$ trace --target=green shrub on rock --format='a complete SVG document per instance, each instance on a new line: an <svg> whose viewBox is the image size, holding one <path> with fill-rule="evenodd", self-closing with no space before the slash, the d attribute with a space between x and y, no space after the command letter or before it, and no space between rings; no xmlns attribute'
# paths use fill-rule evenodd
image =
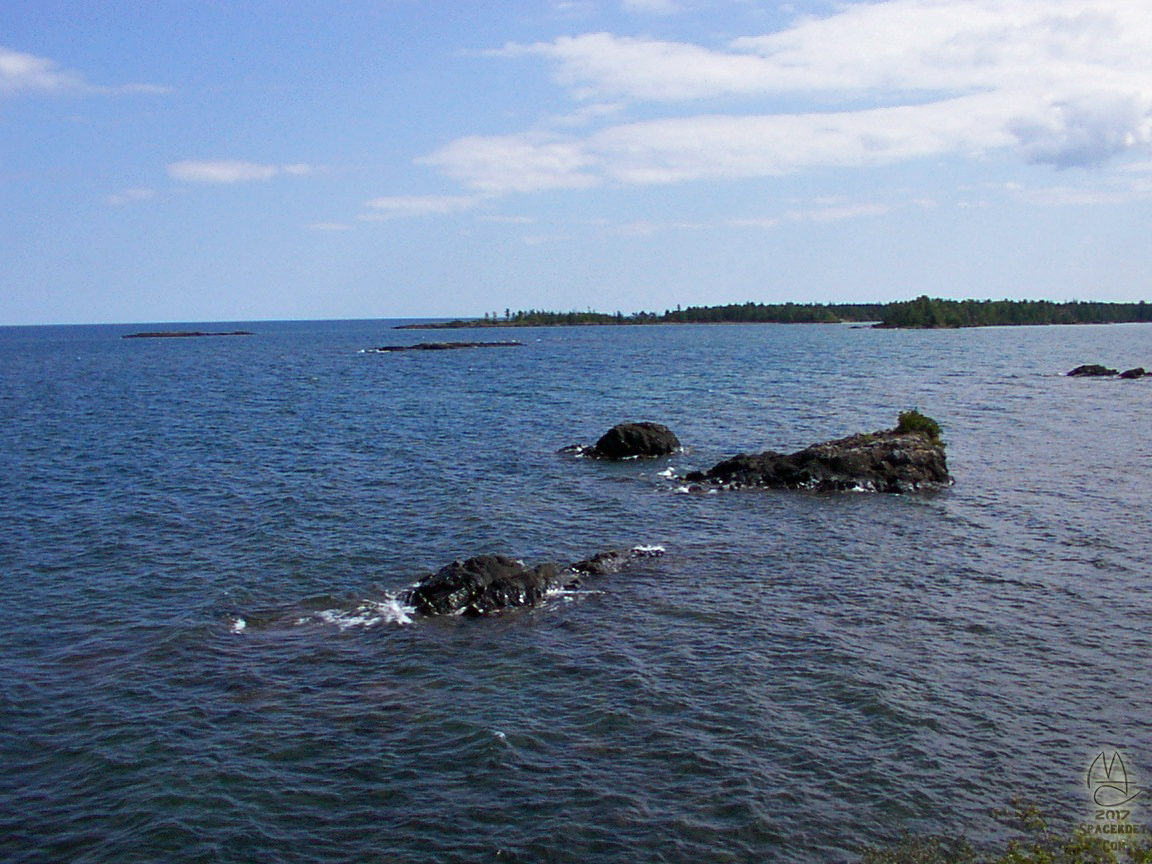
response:
<svg viewBox="0 0 1152 864"><path fill-rule="evenodd" d="M938 422L914 409L900 413L896 430L900 434L917 433L925 435L932 444L941 444L941 428Z"/></svg>

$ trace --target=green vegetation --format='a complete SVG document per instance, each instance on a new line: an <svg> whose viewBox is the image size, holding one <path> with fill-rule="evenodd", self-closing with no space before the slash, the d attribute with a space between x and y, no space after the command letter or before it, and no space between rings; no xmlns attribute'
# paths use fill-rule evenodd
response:
<svg viewBox="0 0 1152 864"><path fill-rule="evenodd" d="M863 322L880 320L884 306L877 304L764 304L748 302L749 303L707 307L691 307L665 312L660 321L670 323L837 323L843 321Z"/></svg>
<svg viewBox="0 0 1152 864"><path fill-rule="evenodd" d="M917 433L922 433L934 444L941 443L941 428L938 422L914 409L899 414L896 430L900 434Z"/></svg>
<svg viewBox="0 0 1152 864"><path fill-rule="evenodd" d="M809 304L799 303L767 304L751 302L716 306L695 306L658 313L641 311L625 315L618 311L613 314L591 311L552 312L535 309L486 313L482 319L461 320L429 325L412 325L431 329L480 327L668 324L673 323L808 323L871 322L879 328L949 328L1057 324L1086 324L1152 322L1152 304L1075 301L953 300L934 298L924 295L913 300L881 304Z"/></svg>
<svg viewBox="0 0 1152 864"><path fill-rule="evenodd" d="M749 303L667 310L662 314L641 311L625 315L618 311L613 314L591 311L552 312L534 309L517 311L505 310L504 314L486 312L482 319L458 320L432 326L449 328L495 326L547 326L651 324L658 323L837 323L843 321L877 321L884 306L880 305L778 304Z"/></svg>
<svg viewBox="0 0 1152 864"><path fill-rule="evenodd" d="M1082 827L1068 833L1060 833L1052 829L1037 807L1016 802L1011 813L997 814L1022 834L1010 839L1002 852L979 855L963 837L936 835L920 836L907 834L899 841L889 846L868 848L863 853L860 864L1152 864L1152 848L1147 841L1131 844L1106 840L1104 834L1090 833Z"/></svg>
<svg viewBox="0 0 1152 864"><path fill-rule="evenodd" d="M1074 301L1062 303L1041 300L1037 301L947 300L922 296L911 301L888 304L880 318L880 326L886 328L961 328L965 327L1064 324L1092 324L1138 322L1152 322L1152 306L1142 301L1138 303L1113 303Z"/></svg>

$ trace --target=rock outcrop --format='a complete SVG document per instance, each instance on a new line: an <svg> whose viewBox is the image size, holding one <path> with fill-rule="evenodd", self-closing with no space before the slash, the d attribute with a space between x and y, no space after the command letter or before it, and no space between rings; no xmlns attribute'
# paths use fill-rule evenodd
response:
<svg viewBox="0 0 1152 864"><path fill-rule="evenodd" d="M1114 376L1118 374L1116 369L1112 369L1098 364L1086 364L1077 367L1066 374L1070 377L1099 377Z"/></svg>
<svg viewBox="0 0 1152 864"><path fill-rule="evenodd" d="M1086 364L1077 367L1066 374L1070 377L1116 377L1127 380L1145 378L1148 374L1144 367L1136 367L1119 372L1115 369L1096 364Z"/></svg>
<svg viewBox="0 0 1152 864"><path fill-rule="evenodd" d="M724 460L705 472L692 472L684 478L687 482L729 487L753 486L834 491L858 490L897 493L942 486L952 482L947 469L944 445L937 436L928 432L903 428L903 424L895 429L867 434L859 434L836 440L817 444L791 454L768 451L757 454L743 454Z"/></svg>
<svg viewBox="0 0 1152 864"><path fill-rule="evenodd" d="M606 433L591 448L580 445L574 445L564 448L561 452L574 453L593 458L616 460L639 458L657 458L668 455L680 449L681 445L677 437L667 426L652 422L629 422L616 425Z"/></svg>
<svg viewBox="0 0 1152 864"><path fill-rule="evenodd" d="M456 561L423 578L399 599L422 615L484 615L507 609L537 605L543 601L549 591L560 588L573 589L579 587L583 578L617 572L637 558L662 555L664 551L658 547L636 547L629 550L610 550L563 568L550 564L540 564L529 568L521 561L502 555L483 555Z"/></svg>

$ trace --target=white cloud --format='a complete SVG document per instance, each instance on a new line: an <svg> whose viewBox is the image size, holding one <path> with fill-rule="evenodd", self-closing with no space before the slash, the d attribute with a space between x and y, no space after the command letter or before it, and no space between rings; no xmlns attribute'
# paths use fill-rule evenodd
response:
<svg viewBox="0 0 1152 864"><path fill-rule="evenodd" d="M1134 199L1129 191L1114 189L1089 189L1064 186L1052 186L1032 189L1025 189L1015 193L1018 198L1028 203L1044 206L1073 206L1128 203Z"/></svg>
<svg viewBox="0 0 1152 864"><path fill-rule="evenodd" d="M63 69L54 60L27 53L17 52L0 46L0 92L56 92L69 91L100 94L143 93L161 94L171 92L169 88L148 84L131 84L119 86L107 86L91 84L79 73Z"/></svg>
<svg viewBox="0 0 1152 864"><path fill-rule="evenodd" d="M1012 148L1028 161L1066 167L1097 165L1152 145L1152 5L1144 0L887 0L840 4L828 16L802 18L782 31L734 40L722 47L593 33L542 43L505 46L502 56L541 56L553 64L554 79L577 99L603 104L647 103L644 111L668 116L614 125L612 115L588 114L589 132L535 129L513 135L462 137L423 160L472 188L495 194L600 185L670 183L710 178L766 177L822 168L879 165L929 157L979 157L991 151ZM742 100L749 108L740 113L684 115L684 110L713 99ZM800 99L808 99L809 110L795 110Z"/></svg>
<svg viewBox="0 0 1152 864"><path fill-rule="evenodd" d="M274 165L232 160L215 160L203 161L189 160L169 164L167 171L170 178L184 182L228 184L258 180L265 181L280 175L300 176L312 173L316 168L305 164Z"/></svg>
<svg viewBox="0 0 1152 864"><path fill-rule="evenodd" d="M483 217L483 221L494 224L525 225L533 225L539 221L534 217L520 216L491 215Z"/></svg>
<svg viewBox="0 0 1152 864"><path fill-rule="evenodd" d="M773 229L778 227L781 223L779 219L767 217L768 218L754 218L730 220L725 224L731 227L743 227L763 229Z"/></svg>
<svg viewBox="0 0 1152 864"><path fill-rule="evenodd" d="M872 166L956 152L971 155L1012 144L1016 139L999 122L1006 108L997 93L965 97L929 105L873 109L853 112L744 116L710 115L645 121L609 127L582 139L549 139L537 146L530 136L461 139L425 160L468 185L494 194L560 187L581 188L609 180L626 185L667 184L694 180L778 176L814 168Z"/></svg>
<svg viewBox="0 0 1152 864"><path fill-rule="evenodd" d="M1147 161L1133 162L1122 166L1118 169L1121 173L1132 174L1152 174L1152 159Z"/></svg>
<svg viewBox="0 0 1152 864"><path fill-rule="evenodd" d="M1046 111L1011 121L1008 126L1032 161L1052 164L1062 167L1098 164L1134 148L1152 142L1152 93L1099 92L1074 95L1048 106Z"/></svg>
<svg viewBox="0 0 1152 864"><path fill-rule="evenodd" d="M1007 184L1006 191L1012 196L1027 203L1048 206L1074 206L1099 204L1116 205L1128 204L1152 200L1152 176L1148 173L1152 165L1148 163L1138 163L1121 167L1117 170L1096 172L1086 177L1074 178L1081 181L1059 185L1030 187L1019 183Z"/></svg>
<svg viewBox="0 0 1152 864"><path fill-rule="evenodd" d="M603 181L587 171L594 159L580 141L541 133L525 133L505 136L471 136L460 139L419 161L437 168L474 189L491 193L524 192L558 188L583 188L596 185Z"/></svg>
<svg viewBox="0 0 1152 864"><path fill-rule="evenodd" d="M736 39L720 50L689 43L620 37L607 33L594 33L526 46L506 45L505 54L538 54L556 63L555 79L581 98L610 96L653 101L674 101L722 96L772 95L802 91L840 94L923 92L951 93L1060 84L1116 83L1125 78L1147 85L1150 73L1146 59L1152 34L1152 11L1143 0L891 0L843 4L832 16L800 18L792 27L770 34Z"/></svg>
<svg viewBox="0 0 1152 864"><path fill-rule="evenodd" d="M798 222L808 221L823 222L833 222L864 217L884 215L892 209L889 205L881 203L838 203L825 206L818 206L811 209L798 211L790 211L787 215L790 220Z"/></svg>
<svg viewBox="0 0 1152 864"><path fill-rule="evenodd" d="M538 235L523 235L520 239L523 244L529 246L541 246L569 239L567 235L561 234L540 234Z"/></svg>
<svg viewBox="0 0 1152 864"><path fill-rule="evenodd" d="M366 205L377 212L361 218L367 219L380 219L430 215L442 215L473 209L481 200L475 196L386 196L367 201Z"/></svg>
<svg viewBox="0 0 1152 864"><path fill-rule="evenodd" d="M570 88L578 99L604 99L623 98L659 101L677 101L729 94L765 93L769 89L764 79L767 63L756 57L712 51L692 44L618 37L608 33L594 33L526 46L510 44L501 53L508 56L539 55L556 62L555 80L561 85Z"/></svg>
<svg viewBox="0 0 1152 864"><path fill-rule="evenodd" d="M149 200L155 198L157 194L156 190L149 188L128 188L108 196L108 203L115 206L121 206L136 201L140 201Z"/></svg>
<svg viewBox="0 0 1152 864"><path fill-rule="evenodd" d="M83 79L76 74L59 69L54 61L30 54L13 51L0 47L0 91L52 91L83 86Z"/></svg>

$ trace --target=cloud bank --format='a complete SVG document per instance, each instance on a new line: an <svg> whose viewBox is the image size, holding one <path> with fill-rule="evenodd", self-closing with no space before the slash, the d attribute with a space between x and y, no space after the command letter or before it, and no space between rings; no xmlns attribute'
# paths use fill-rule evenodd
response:
<svg viewBox="0 0 1152 864"><path fill-rule="evenodd" d="M196 183L230 184L253 181L266 181L281 175L301 176L313 173L316 169L312 166L305 164L274 165L232 160L199 161L189 160L169 164L167 171L169 177L177 181Z"/></svg>
<svg viewBox="0 0 1152 864"><path fill-rule="evenodd" d="M493 194L617 184L667 184L703 179L776 176L823 168L872 166L933 157L978 157L1003 149L1026 161L1066 168L1095 166L1152 145L1152 6L1143 0L890 0L841 4L829 16L802 18L778 32L732 40L722 47L593 33L528 45L508 45L498 53L504 57L541 60L549 65L554 82L579 103L621 105L645 117L575 132L542 126L503 136L468 136L452 142L422 160L472 189ZM700 107L718 102L745 110L701 112Z"/></svg>
<svg viewBox="0 0 1152 864"><path fill-rule="evenodd" d="M426 215L441 215L469 210L476 206L480 199L474 196L391 196L377 198L366 202L366 206L372 209L372 213L362 218L371 220Z"/></svg>

